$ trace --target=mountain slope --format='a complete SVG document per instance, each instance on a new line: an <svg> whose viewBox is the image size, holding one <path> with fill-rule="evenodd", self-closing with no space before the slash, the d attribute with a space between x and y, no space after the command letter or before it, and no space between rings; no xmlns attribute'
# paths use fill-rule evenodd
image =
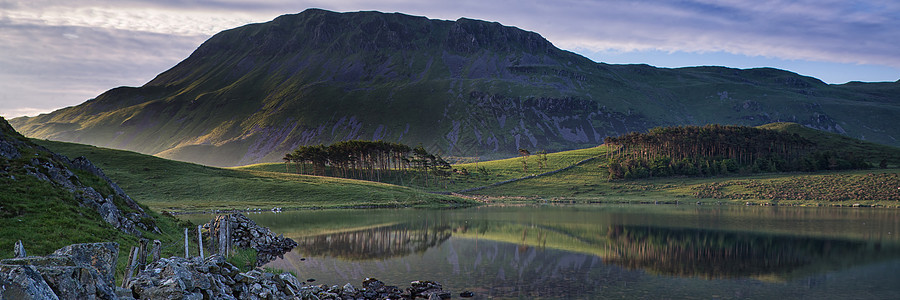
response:
<svg viewBox="0 0 900 300"><path fill-rule="evenodd" d="M830 86L816 79L770 68L742 70L717 67L665 69L642 65L607 65L557 48L537 34L495 23L466 19L448 21L374 12L340 13L309 9L299 14L281 16L270 22L243 26L214 35L183 61L139 88L118 87L82 104L37 117L13 119L12 125L29 137L75 142L136 151L173 159L223 166L277 161L296 146L352 139L381 139L426 147L429 151L449 156L510 157L523 148L555 151L595 146L605 137L659 126L709 123L757 125L783 120L884 144L899 145L900 128L893 124L900 114L900 83L853 83Z"/></svg>

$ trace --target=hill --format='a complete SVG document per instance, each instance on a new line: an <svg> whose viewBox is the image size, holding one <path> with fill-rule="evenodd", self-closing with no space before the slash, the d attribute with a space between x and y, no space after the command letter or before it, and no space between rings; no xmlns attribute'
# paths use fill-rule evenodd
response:
<svg viewBox="0 0 900 300"><path fill-rule="evenodd" d="M865 206L900 207L900 150L896 148L858 140L827 132L811 129L792 123L774 123L756 127L756 129L773 130L780 133L796 134L812 144L812 149L827 149L839 157L848 154L862 157L862 161L874 166L870 169L845 171L821 170L817 172L776 172L752 173L746 170L735 172L725 172L718 175L670 176L627 180L609 181L609 157L605 155L616 151L595 151L596 159L590 163L578 165L560 172L499 185L490 186L473 192L483 196L503 198L514 197L551 201L664 203L692 203L697 201L706 202L734 201L740 204L755 204ZM509 168L522 165L508 159L504 165ZM593 149L603 149L609 145L603 145ZM886 163L885 167L879 166L882 161Z"/></svg>
<svg viewBox="0 0 900 300"><path fill-rule="evenodd" d="M136 246L139 238L159 239L165 245L175 245L181 236L180 224L173 218L162 216L133 200L114 182L88 160L81 157L72 160L35 144L13 130L4 118L0 118L0 259L14 257L13 245L21 239L28 255L47 255L55 250L74 243L119 242L119 271L123 268L127 260L129 246ZM167 247L162 255L173 255L179 247Z"/></svg>
<svg viewBox="0 0 900 300"><path fill-rule="evenodd" d="M740 70L722 67L658 68L645 65L614 65L599 63L556 47L536 33L489 22L467 19L443 21L405 15L374 12L338 13L313 9L294 15L283 15L267 23L252 24L221 32L210 38L185 60L140 87L118 87L80 105L38 116L13 119L11 123L26 136L130 150L172 159L221 166L281 161L282 155L301 145L324 144L353 139L383 140L411 145L422 144L430 152L446 156L514 157L520 148L554 151L592 147L603 142L603 138L660 126L717 124L756 125L784 121L889 145L899 145L900 128L894 123L900 114L900 82L828 85L818 79L770 68Z"/></svg>
<svg viewBox="0 0 900 300"><path fill-rule="evenodd" d="M101 167L137 200L155 210L183 212L236 209L251 209L270 210L274 207L289 208L364 207L437 206L471 205L473 203L461 198L431 194L415 189L373 182L326 177L289 174L258 170L232 169L219 168L169 160L128 151L116 150L71 143L34 140L39 144L64 154L80 153L97 163ZM278 165L283 172L283 165Z"/></svg>

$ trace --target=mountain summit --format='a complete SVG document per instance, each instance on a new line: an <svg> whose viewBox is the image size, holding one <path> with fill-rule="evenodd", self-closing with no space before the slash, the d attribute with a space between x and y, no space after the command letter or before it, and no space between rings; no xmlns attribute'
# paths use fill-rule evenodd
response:
<svg viewBox="0 0 900 300"><path fill-rule="evenodd" d="M467 19L444 21L393 13L366 12L340 13L311 9L298 14L281 16L269 22L244 26L215 34L186 59L141 87L114 88L82 104L35 117L14 119L10 123L27 136L132 150L174 159L221 166L278 161L296 146L356 139L384 140L422 146L445 156L503 157L516 155L520 148L552 151L588 147L601 143L605 137L658 126L711 123L749 125L785 121L896 146L900 130L894 123L899 115L900 82L829 85L816 79L770 68L742 70L719 67L665 69L642 65L613 65L598 63L556 47L536 33L489 22Z"/></svg>

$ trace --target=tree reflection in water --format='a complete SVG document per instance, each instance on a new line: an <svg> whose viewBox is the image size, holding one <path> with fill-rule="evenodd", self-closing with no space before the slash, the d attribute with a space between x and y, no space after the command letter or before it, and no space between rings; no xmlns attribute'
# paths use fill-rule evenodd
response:
<svg viewBox="0 0 900 300"><path fill-rule="evenodd" d="M420 229L415 229L407 223L388 226L370 228L361 230L298 238L298 248L308 255L313 256L327 256L350 260L359 260L382 259L405 256L415 253L421 253L444 242L451 237L451 230L449 226L437 226Z"/></svg>
<svg viewBox="0 0 900 300"><path fill-rule="evenodd" d="M847 240L697 229L612 225L605 230L605 236L581 237L549 227L483 221L473 224L457 222L430 224L404 223L336 233L297 238L299 251L312 257L331 257L351 261L388 259L422 253L447 241L455 232L465 235L472 224L477 236L490 237L493 231L519 232L515 239L517 252L522 255L536 245L539 251L548 248L565 249L565 245L547 244L548 236L564 236L588 244L589 253L603 258L604 263L665 275L686 277L725 278L765 277L782 280L801 275L807 275L897 257L899 252L882 248L881 244Z"/></svg>
<svg viewBox="0 0 900 300"><path fill-rule="evenodd" d="M707 278L737 278L770 275L784 279L798 275L840 269L852 265L898 257L897 251L882 249L882 244L832 239L786 236L693 229L677 229L641 226L611 226L606 235L610 243L606 246L615 254L604 261L632 269L640 269L665 275L684 276L697 276Z"/></svg>
<svg viewBox="0 0 900 300"><path fill-rule="evenodd" d="M266 266L298 272L300 276L331 284L357 283L370 275L394 284L417 280L436 280L452 291L471 290L484 297L530 298L567 296L573 298L653 298L657 296L709 298L773 298L787 296L791 298L882 298L895 292L898 278L894 272L900 264L900 241L889 233L898 231L896 212L829 210L835 214L806 216L820 210L791 210L787 213L802 215L783 217L786 210L735 208L702 211L677 207L651 214L645 211L656 208L641 206L638 213L616 208L484 208L445 211L411 210L326 213L320 216L307 211L283 220L301 220L296 235L290 236L301 244L290 254Z"/></svg>

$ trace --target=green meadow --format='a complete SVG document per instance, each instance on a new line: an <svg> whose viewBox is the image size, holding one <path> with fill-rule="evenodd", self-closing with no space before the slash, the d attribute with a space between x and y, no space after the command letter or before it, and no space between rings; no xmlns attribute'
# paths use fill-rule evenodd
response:
<svg viewBox="0 0 900 300"><path fill-rule="evenodd" d="M112 178L135 200L157 211L185 212L236 209L311 208L362 207L442 207L473 204L473 202L462 198L432 194L420 189L366 181L284 173L283 167L277 172L238 168L232 169L211 167L159 158L128 151L114 150L79 144L38 140L34 142L71 158L85 156Z"/></svg>

